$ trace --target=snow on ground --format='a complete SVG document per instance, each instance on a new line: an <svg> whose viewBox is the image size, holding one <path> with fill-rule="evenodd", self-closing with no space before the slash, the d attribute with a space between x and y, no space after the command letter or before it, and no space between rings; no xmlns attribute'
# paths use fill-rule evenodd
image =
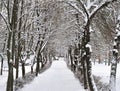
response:
<svg viewBox="0 0 120 91"><path fill-rule="evenodd" d="M101 78L101 82L109 84L110 72L111 66L107 66L107 64L105 67L105 64L100 64L96 63L95 66L93 63L92 68L92 73L96 76L100 76ZM118 64L117 69L117 74L116 87L116 91L120 91L120 64Z"/></svg>
<svg viewBox="0 0 120 91"><path fill-rule="evenodd" d="M92 68L92 72L95 76L99 76L103 79L100 80L105 83L109 83L110 71L110 66L105 66L105 64L100 64L96 63L95 66L93 63Z"/></svg>
<svg viewBox="0 0 120 91"><path fill-rule="evenodd" d="M78 79L75 78L73 73L68 69L66 63L62 60L65 60L61 58L57 61L53 61L51 68L48 69L48 70L41 74L39 74L39 76L34 79L34 81L29 84L25 85L25 87L19 91L41 91L39 90L44 91L85 91L81 85L80 84L78 80Z"/></svg>
<svg viewBox="0 0 120 91"><path fill-rule="evenodd" d="M34 55L31 55L29 59L27 59L25 63L27 64L25 67L25 73L27 73L31 71L31 66L32 62L34 59ZM22 66L19 66L19 77L22 77ZM14 69L14 78L15 80L16 70L16 69ZM35 65L34 64L33 69L35 69ZM21 64L20 63L20 65L21 65Z"/></svg>
<svg viewBox="0 0 120 91"><path fill-rule="evenodd" d="M45 91L86 91L81 86L79 82L74 76L74 75L67 67L65 62L63 60L65 59L60 59L57 61L53 61L51 68L48 69L48 70L41 74L33 80L34 81L27 85L25 85L25 87L20 91L35 91L33 90L40 91L38 90ZM96 63L95 66L93 63L92 68L92 73L96 76L100 76L101 78L101 82L106 83L108 84L109 82L110 70L110 66L108 66L104 64L100 64ZM3 75L0 75L0 91L4 91L6 90L7 74L7 67L5 62L4 64L4 68ZM119 91L120 89L120 64L118 64L117 71L117 81L116 79L117 83L116 82L117 91ZM29 72L30 72L30 66L26 66L26 73ZM21 66L20 68L20 72L19 77L21 77ZM14 75L15 73L15 68L14 70ZM0 64L1 66L1 61ZM30 61L29 59L28 61Z"/></svg>
<svg viewBox="0 0 120 91"><path fill-rule="evenodd" d="M8 73L8 68L6 59L5 58L3 65L3 75L0 75L0 91L6 91L7 78L8 76L7 77ZM26 72L27 73L31 71L31 69L30 64L29 66L25 66ZM26 63L31 63L31 60L33 60L33 56L35 55L33 55L29 58L31 59L27 59ZM22 77L22 70L20 69L22 69L20 65L19 70L19 77ZM14 67L14 78L15 80L16 69ZM0 62L0 70L1 68L1 60ZM34 67L35 67L35 66L34 65Z"/></svg>
<svg viewBox="0 0 120 91"><path fill-rule="evenodd" d="M7 73L3 74L5 75L0 76L0 91L6 91L6 87L7 77Z"/></svg>
<svg viewBox="0 0 120 91"><path fill-rule="evenodd" d="M4 71L2 76L1 74L0 77L0 91L5 91L6 89L7 76L7 71ZM1 65L1 61L0 64ZM1 70L1 67L0 68Z"/></svg>
<svg viewBox="0 0 120 91"><path fill-rule="evenodd" d="M0 75L0 91L6 91L7 78L8 76L7 77L8 74L7 69L6 71L6 67L4 71L3 70L3 75ZM30 72L30 66L25 67L26 69L26 73L29 72ZM21 70L22 68L20 66L20 70L19 77L22 77L22 71ZM14 79L15 77L15 68L14 70ZM1 65L1 64L0 63L0 65ZM0 69L1 69L1 68L0 67Z"/></svg>

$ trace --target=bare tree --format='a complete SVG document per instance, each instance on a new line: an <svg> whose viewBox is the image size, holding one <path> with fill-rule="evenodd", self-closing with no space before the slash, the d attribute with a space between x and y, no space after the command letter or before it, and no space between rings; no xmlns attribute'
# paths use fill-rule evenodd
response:
<svg viewBox="0 0 120 91"><path fill-rule="evenodd" d="M87 74L84 74L84 85L86 89L87 85L86 81L89 81L88 82L88 84L90 91L97 91L97 89L95 85L93 77L91 71L91 60L90 62L91 50L90 52L91 48L90 48L91 46L89 45L90 39L90 26L92 22L93 19L98 12L99 11L110 4L111 3L112 3L117 0L107 1L106 1L102 3L98 6L94 6L96 7L91 11L91 6L88 5L89 4L92 2L89 0L87 1L90 2L86 4L89 6L86 6L81 0L77 0L80 5L81 5L82 9L82 10L76 6L76 4L69 2L67 2L68 4L77 10L80 14L82 13L85 19L84 32L83 30L82 44L81 42L82 46L82 50L81 48L82 52L82 56L81 60L82 59L81 61L85 62L85 63L81 65L85 65L85 69L87 69L83 71ZM92 3L95 4L94 0L93 1ZM86 80L85 81L85 78L88 79ZM85 76L86 75L88 76Z"/></svg>

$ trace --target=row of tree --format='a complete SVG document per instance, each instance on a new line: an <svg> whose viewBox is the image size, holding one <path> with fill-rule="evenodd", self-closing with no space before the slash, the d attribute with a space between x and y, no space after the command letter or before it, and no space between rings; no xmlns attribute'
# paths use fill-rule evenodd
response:
<svg viewBox="0 0 120 91"><path fill-rule="evenodd" d="M76 3L71 1L67 3L72 7L79 13L77 14L76 15L77 24L81 29L81 25L79 25L80 20L79 20L78 16L79 16L83 15L85 23L83 26L82 32L80 32L84 34L81 37L77 36L79 40L75 45L69 46L68 51L68 56L67 56L71 66L72 70L76 72L76 71L81 73L81 77L83 77L84 81L84 87L85 89L89 89L91 91L98 91L98 90L95 84L92 74L91 70L92 64L90 59L91 57L91 53L92 51L90 43L90 35L94 30L91 29L92 26L94 22L94 19L99 12L107 7L109 7L109 5L114 4L118 0L114 0L102 2L98 5L95 4L97 4L95 0L91 1L92 0L88 0L87 3L85 3L81 0L77 0L77 2ZM114 9L114 20L116 25L114 27L112 31L114 31L114 33L116 33L116 36L114 40L113 53L113 61L111 61L111 67L110 82L110 86L109 91L116 91L116 73L118 58L119 41L119 19L117 15L116 17L116 12ZM80 7L76 4L78 4L82 7ZM117 34L115 31L117 30ZM116 7L111 7L114 8Z"/></svg>
<svg viewBox="0 0 120 91"><path fill-rule="evenodd" d="M21 63L22 69L22 73L23 79L25 76L25 70L26 60L32 55L30 54L34 55L31 66L31 73L35 72L33 66L35 65L36 69L35 67L36 76L37 76L39 72L51 58L51 56L55 58L56 54L62 56L66 53L70 63L71 63L71 68L75 71L80 71L84 79L84 87L85 89L89 89L91 91L97 91L97 90L91 71L91 59L90 61L92 49L91 51L91 46L96 47L92 44L90 46L91 40L91 36L92 32L97 32L93 30L100 30L100 32L105 38L103 39L108 39L112 39L111 35L116 32L114 31L118 25L120 24L117 24L116 20L118 15L117 10L118 12L117 4L118 6L119 1L115 0L105 0L107 1L101 0L63 0L65 1L59 0L25 0L27 1L21 0L1 0L0 3L0 17L2 24L3 28L2 29L6 31L4 35L6 35L5 40L5 45L2 52L3 53L7 54L8 66L8 76L7 87L6 91L13 91L13 68L17 69L16 70L16 80L19 76L19 68ZM116 65L118 55L117 54L119 42L118 43L119 37L120 36L117 36L117 40L115 37L115 43L113 53L115 59L115 63L113 60L111 69L115 71L111 71L111 79L115 79L110 81L111 85L112 88L109 90L114 91L115 85L113 87L112 84L115 84L116 75L116 71L117 63ZM111 40L109 45L108 43L108 49L111 48ZM100 26L97 21L102 22ZM0 55L3 61L4 57L4 56ZM109 11L110 15L106 15ZM106 37L107 36L109 32L109 37L107 38ZM93 37L97 40L94 35ZM111 25L115 25L111 27L110 28ZM95 54L97 53L93 50ZM119 31L118 33L117 35L119 35ZM68 52L67 54L67 50L68 48ZM112 21L107 21L110 20Z"/></svg>
<svg viewBox="0 0 120 91"><path fill-rule="evenodd" d="M16 72L15 78L17 79L19 76L19 68L21 65L22 69L22 76L24 79L26 71L25 70L26 60L29 59L32 61L31 66L31 72L32 74L35 70L36 77L40 71L54 55L54 51L50 46L49 40L50 40L53 34L57 29L57 25L55 22L58 20L56 16L57 16L56 10L57 12L59 9L59 7L57 3L53 0L47 0L43 1L35 0L25 0L27 1L21 0L1 0L0 2L1 6L0 16L0 21L4 23L3 29L5 29L6 33L6 51L5 49L3 54L6 54L7 58L8 66L8 75L7 86L6 91L13 91L13 83L14 81L13 68L15 68ZM1 74L2 74L3 62L4 56L0 55L2 58ZM31 54L32 55L34 55L34 59L30 59ZM36 68L33 68L34 64Z"/></svg>

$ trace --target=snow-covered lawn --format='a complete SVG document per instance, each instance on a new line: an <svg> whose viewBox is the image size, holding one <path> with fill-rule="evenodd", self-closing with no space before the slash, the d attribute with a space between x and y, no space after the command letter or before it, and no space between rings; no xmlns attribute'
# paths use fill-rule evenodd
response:
<svg viewBox="0 0 120 91"><path fill-rule="evenodd" d="M6 85L8 72L4 70L8 70L4 68L5 66L6 68L6 64L5 64L3 68L4 69L3 74L4 75L0 75L0 91L5 91L6 89ZM1 69L1 60L0 62L0 71Z"/></svg>
<svg viewBox="0 0 120 91"><path fill-rule="evenodd" d="M8 73L7 70L5 71L3 71L3 75L0 75L0 91L6 91L7 78ZM29 72L30 72L30 66L25 67L26 69L26 73ZM22 77L22 71L21 70L22 68L21 67L19 68L20 74L19 72L19 77ZM15 77L15 68L14 70L14 79Z"/></svg>
<svg viewBox="0 0 120 91"><path fill-rule="evenodd" d="M105 67L105 64L100 64L96 63L95 66L93 63L92 68L92 73L96 76L100 76L101 77L101 81L104 83L105 83L109 84L110 72L111 66L107 66L107 64ZM117 69L117 79L116 82L117 80L116 85L116 91L120 91L120 64L118 64Z"/></svg>
<svg viewBox="0 0 120 91"><path fill-rule="evenodd" d="M6 91L6 87L7 77L7 72L4 72L2 76L0 74L0 91Z"/></svg>
<svg viewBox="0 0 120 91"><path fill-rule="evenodd" d="M81 85L80 84L77 78L75 78L73 73L68 69L66 63L65 63L63 58L61 58L57 61L53 61L51 68L48 69L48 70L41 74L39 74L39 76L34 79L34 81L29 84L25 85L25 87L19 91L35 91L33 90L38 91L85 91Z"/></svg>
<svg viewBox="0 0 120 91"><path fill-rule="evenodd" d="M9 67L7 66L7 61L4 61L4 63L3 63L3 75L0 75L0 91L6 91L6 84L7 84L7 75L8 75L8 68L7 67ZM30 65L29 66L25 66L25 69L27 74L27 73L31 71L31 66ZM22 69L21 66L19 67L19 77L22 77ZM26 61L26 63L31 63L31 61L33 58L34 55L30 57L31 58ZM14 70L14 79L15 79L16 69L14 68L13 70ZM1 62L0 62L0 69L1 69ZM35 67L35 66L34 67ZM34 69L35 69L35 68Z"/></svg>

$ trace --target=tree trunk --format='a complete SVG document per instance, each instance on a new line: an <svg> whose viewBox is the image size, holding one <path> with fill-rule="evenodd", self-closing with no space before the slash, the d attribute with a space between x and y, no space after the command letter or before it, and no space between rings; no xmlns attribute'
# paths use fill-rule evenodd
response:
<svg viewBox="0 0 120 91"><path fill-rule="evenodd" d="M10 53L11 55L10 50L11 37L12 33L10 32L9 31L8 38L7 48L7 52L8 64L8 77L7 84L6 91L13 91L13 69L11 64L10 63L10 55L11 57Z"/></svg>
<svg viewBox="0 0 120 91"><path fill-rule="evenodd" d="M9 31L8 35L7 50L8 65L8 69L9 67L8 71L9 69L8 74L7 86L6 91L13 91L13 65L12 65L14 61L14 54L15 48L14 50L15 46L15 32L17 28L17 21L18 7L18 0L14 0L13 5L12 16L10 20L10 16L9 7L10 9L9 4L9 0L8 1L8 6L7 4L8 14L8 23L9 21L11 31ZM12 53L10 53L11 49L10 49L12 46ZM11 47L11 43L12 41L12 45ZM11 24L10 22L11 19ZM9 59L12 58L11 60Z"/></svg>
<svg viewBox="0 0 120 91"><path fill-rule="evenodd" d="M9 69L8 74L7 87L7 91L13 91L13 67L11 63L9 63Z"/></svg>
<svg viewBox="0 0 120 91"><path fill-rule="evenodd" d="M33 74L33 66L31 66L31 74Z"/></svg>
<svg viewBox="0 0 120 91"><path fill-rule="evenodd" d="M96 91L95 88L96 90L96 86L94 86L94 80L91 72L92 72L91 68L92 70L92 64L90 60L91 52L90 54L90 49L88 48L86 48L86 56L87 54L86 59L87 71L88 83L90 91Z"/></svg>
<svg viewBox="0 0 120 91"><path fill-rule="evenodd" d="M36 75L37 77L40 69L40 63L39 65L40 61L40 50L37 55L37 60L36 71Z"/></svg>
<svg viewBox="0 0 120 91"><path fill-rule="evenodd" d="M88 89L87 82L87 72L86 74L87 70L86 68L85 64L86 66L85 55L81 60L82 65L83 69L82 73L83 72L84 85L84 89Z"/></svg>
<svg viewBox="0 0 120 91"><path fill-rule="evenodd" d="M68 53L68 57L70 57L70 61L71 69L75 68L74 67L72 54L72 48L69 48Z"/></svg>
<svg viewBox="0 0 120 91"><path fill-rule="evenodd" d="M22 76L24 79L25 75L25 62L22 62Z"/></svg>
<svg viewBox="0 0 120 91"><path fill-rule="evenodd" d="M20 18L19 25L18 38L18 43L17 52L17 56L15 60L16 70L16 80L18 78L19 72L19 62L21 54L22 49L21 46L20 40L21 36L21 32L20 32L22 25L22 18ZM24 1L22 0L21 3L21 8L20 11L21 9L20 14L22 16L23 11L23 7Z"/></svg>
<svg viewBox="0 0 120 91"><path fill-rule="evenodd" d="M37 51L37 49L38 49L38 53L37 53L37 66L36 66L36 76L38 76L38 74L40 70L40 64L39 63L40 63L40 61L42 61L42 58L41 57L43 56L41 55L41 49L43 44L43 40L37 42L40 42L38 43L39 45L36 46L36 51ZM39 35L39 40L42 37ZM43 38L42 38L43 39ZM40 44L39 43L40 43ZM38 48L39 48L39 49Z"/></svg>
<svg viewBox="0 0 120 91"><path fill-rule="evenodd" d="M108 91L116 91L116 75L117 63L117 59L116 58L118 57L115 57L112 61L111 65L111 69L110 80L110 90Z"/></svg>
<svg viewBox="0 0 120 91"><path fill-rule="evenodd" d="M110 54L111 52L109 50L108 57L109 55L108 62L108 66L110 66L111 60L111 55Z"/></svg>
<svg viewBox="0 0 120 91"><path fill-rule="evenodd" d="M42 44L41 43L39 50L38 49L37 60L36 71L36 75L37 77L40 70L40 62L42 58L41 57L41 53L40 52Z"/></svg>
<svg viewBox="0 0 120 91"><path fill-rule="evenodd" d="M3 61L4 59L2 55L0 53L1 61L1 68L0 75L2 75L3 67Z"/></svg>
<svg viewBox="0 0 120 91"><path fill-rule="evenodd" d="M84 82L84 89L88 89L87 82L87 75L86 71L87 73L86 64L85 57L86 59L85 50L85 37L83 35L82 39L82 43L80 44L82 44L81 51L81 64L83 68L83 72L82 70L83 74Z"/></svg>
<svg viewBox="0 0 120 91"><path fill-rule="evenodd" d="M4 52L6 47L6 38L5 38L3 46L2 52ZM6 36L7 38L7 33Z"/></svg>
<svg viewBox="0 0 120 91"><path fill-rule="evenodd" d="M116 91L116 72L117 68L118 56L119 42L118 41L120 41L119 39L120 39L119 37L120 37L120 36L118 36L117 36L114 41L115 43L115 45L113 47L113 60L111 62L111 69L110 80L109 85L110 83L110 90L108 91Z"/></svg>
<svg viewBox="0 0 120 91"><path fill-rule="evenodd" d="M18 78L19 72L19 62L21 54L21 45L19 41L18 41L18 45L17 49L15 62L16 68L16 80ZM19 31L18 36L18 40L20 40L21 36L21 33Z"/></svg>

